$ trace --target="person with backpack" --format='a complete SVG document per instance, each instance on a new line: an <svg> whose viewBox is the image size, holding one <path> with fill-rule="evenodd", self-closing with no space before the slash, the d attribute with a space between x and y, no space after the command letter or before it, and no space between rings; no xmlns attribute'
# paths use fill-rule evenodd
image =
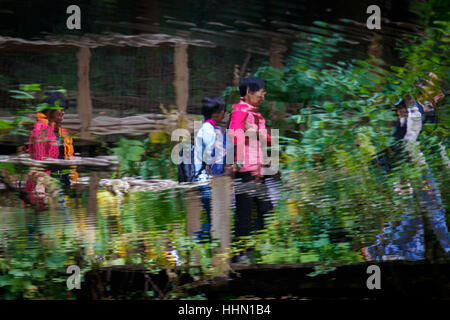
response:
<svg viewBox="0 0 450 320"><path fill-rule="evenodd" d="M201 112L204 117L204 121L201 127L196 134L193 149L193 161L194 177L190 179L193 182L204 182L208 181L215 175L226 173L226 162L225 158L226 152L226 135L218 125L223 119L225 115L225 109L226 105L223 99L219 97L205 97L202 101L202 105ZM207 221L201 228L197 234L200 241L209 241L211 238L210 232L211 226L211 189L209 185L200 185L199 190L201 201L206 215ZM185 171L191 172L192 168ZM183 168L189 168L185 164Z"/></svg>
<svg viewBox="0 0 450 320"><path fill-rule="evenodd" d="M232 107L231 119L229 127L230 135L234 135L235 157L235 202L236 208L235 215L234 234L236 239L242 237L249 236L252 231L257 231L264 228L264 216L273 209L266 183L269 176L265 174L263 153L264 141L270 146L271 142L271 138L267 131L265 124L265 120L259 111L258 108L264 100L266 92L265 80L258 78L243 78L240 82L239 89L241 98L240 102ZM251 262L253 258L251 249L246 251L239 256L233 258L234 262ZM257 214L254 225L252 225L252 210L255 206L257 210Z"/></svg>

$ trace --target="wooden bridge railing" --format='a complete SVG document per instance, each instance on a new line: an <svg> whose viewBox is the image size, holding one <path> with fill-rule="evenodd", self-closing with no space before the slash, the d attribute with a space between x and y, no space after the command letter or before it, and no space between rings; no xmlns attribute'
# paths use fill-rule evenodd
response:
<svg viewBox="0 0 450 320"><path fill-rule="evenodd" d="M0 163L15 163L37 168L47 168L52 167L69 168L76 165L78 170L89 172L89 176L79 178L74 187L78 190L88 189L88 210L90 215L95 215L97 211L97 192L99 187L105 187L120 198L126 193L135 192L158 192L170 189L186 189L186 204L187 208L186 231L188 236L194 236L201 226L201 214L202 206L200 202L200 197L196 189L198 186L209 184L211 189L211 235L213 240L219 240L220 246L214 250L212 263L221 274L230 271L229 262L226 255L230 249L231 241L231 191L232 181L229 176L216 176L210 182L194 183L181 183L171 180L146 180L130 177L125 177L121 179L100 179L97 172L117 170L118 160L116 156L100 156L92 158L80 157L75 160L47 159L42 161L32 160L26 154L18 156L0 156ZM11 182L8 187L18 188L25 183L15 184ZM0 189L8 189L5 185L0 183Z"/></svg>

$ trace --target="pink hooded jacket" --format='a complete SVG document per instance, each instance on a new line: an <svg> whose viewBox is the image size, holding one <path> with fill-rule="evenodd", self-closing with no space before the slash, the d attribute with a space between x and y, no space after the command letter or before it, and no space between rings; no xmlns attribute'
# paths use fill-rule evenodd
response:
<svg viewBox="0 0 450 320"><path fill-rule="evenodd" d="M37 160L43 160L47 157L57 159L59 155L59 151L56 136L54 132L54 128L50 125L49 125L47 117L42 113L37 113L37 122L31 132L29 143L28 151L32 159Z"/></svg>
<svg viewBox="0 0 450 320"><path fill-rule="evenodd" d="M258 111L258 108L251 105L241 100L239 104L235 104L232 108L231 119L229 127L230 131L230 135L234 137L235 151L235 162L241 164L239 172L251 172L252 175L257 175L262 176L263 156L263 152L264 142L262 143L261 139L266 140L266 146L271 146L271 138L267 131L264 118L262 116Z"/></svg>
<svg viewBox="0 0 450 320"><path fill-rule="evenodd" d="M49 125L47 117L42 113L37 113L37 122L31 132L28 149L30 157L35 160L43 160L47 157L57 159L59 155L59 152L57 143L57 139L54 133L54 128ZM39 211L45 210L47 207L42 198L38 198L35 193L36 186L38 178L46 174L50 174L50 170L45 170L45 172L35 172L31 171L26 182L24 191L26 192L30 201L36 208Z"/></svg>

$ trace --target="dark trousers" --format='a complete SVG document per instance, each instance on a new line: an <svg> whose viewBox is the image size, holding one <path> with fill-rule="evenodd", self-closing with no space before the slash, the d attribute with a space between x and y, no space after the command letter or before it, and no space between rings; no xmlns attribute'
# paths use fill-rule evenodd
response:
<svg viewBox="0 0 450 320"><path fill-rule="evenodd" d="M255 178L248 171L243 173L238 173L235 180L235 191L236 207L234 229L235 233L235 237L249 236L252 231L262 230L264 227L264 221L265 215L269 213L273 208L267 190L264 179L259 182L254 182ZM256 216L252 220L252 209L256 208Z"/></svg>
<svg viewBox="0 0 450 320"><path fill-rule="evenodd" d="M197 232L196 231L197 239L202 243L211 242L211 236L210 232L211 226L211 190L210 186L206 185L204 186L200 186L199 188L200 198L203 208L204 208L207 220L206 223L202 224L201 228L202 229Z"/></svg>

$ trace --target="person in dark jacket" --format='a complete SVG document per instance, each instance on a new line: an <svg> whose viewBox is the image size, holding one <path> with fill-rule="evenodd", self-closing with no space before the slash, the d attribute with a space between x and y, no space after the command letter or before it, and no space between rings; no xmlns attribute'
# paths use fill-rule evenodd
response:
<svg viewBox="0 0 450 320"><path fill-rule="evenodd" d="M394 124L394 137L396 142L391 148L391 157L386 156L390 153L386 152L375 161L384 169L385 174L391 173L397 161L404 160L410 162L415 161L417 165L423 166L426 172L419 193L420 199L426 212L424 216L418 216L412 208L406 208L401 220L389 222L385 225L382 233L377 236L376 243L363 249L363 254L366 260L395 260L399 259L410 260L425 260L424 219L428 220L445 254L450 256L450 237L446 223L445 214L439 190L431 170L427 165L424 156L412 150L418 145L417 138L424 122L424 108L419 102L409 97L397 100L394 105L398 117ZM413 191L410 187L411 199L413 196Z"/></svg>

